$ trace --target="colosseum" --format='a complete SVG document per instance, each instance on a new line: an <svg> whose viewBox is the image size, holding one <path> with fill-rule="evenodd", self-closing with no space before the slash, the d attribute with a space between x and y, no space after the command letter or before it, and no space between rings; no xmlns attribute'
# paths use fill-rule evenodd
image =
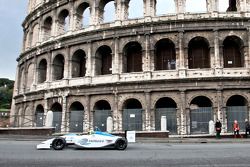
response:
<svg viewBox="0 0 250 167"><path fill-rule="evenodd" d="M18 61L14 94L11 115L17 116L12 121L13 126L26 127L40 127L45 126L45 116L52 111L53 115L53 125L57 132L85 132L97 126L102 130L107 130L107 118L111 120L113 133L128 130L147 132L160 131L166 129L172 134L178 135L209 134L209 121L221 120L223 128L222 133L232 132L232 122L237 119L243 129L245 119L249 119L250 93L250 2L246 0L229 0L225 10L221 11L219 6L227 0L200 0L199 4L206 4L199 7L200 12L188 11L193 8L190 4L192 0L170 0L160 5L160 0L30 0L28 6L28 13L23 23L24 34L22 51L17 60ZM162 127L161 120L166 117L166 128ZM130 16L132 11L140 13L137 17ZM159 7L167 7L159 13ZM167 8L170 4L173 8Z"/></svg>

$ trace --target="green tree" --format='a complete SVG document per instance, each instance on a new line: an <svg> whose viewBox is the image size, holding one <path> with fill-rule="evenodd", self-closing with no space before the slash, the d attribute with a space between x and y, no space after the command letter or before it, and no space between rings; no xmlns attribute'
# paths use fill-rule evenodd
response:
<svg viewBox="0 0 250 167"><path fill-rule="evenodd" d="M0 78L0 109L10 109L11 105L12 97L13 93L14 81L4 78Z"/></svg>

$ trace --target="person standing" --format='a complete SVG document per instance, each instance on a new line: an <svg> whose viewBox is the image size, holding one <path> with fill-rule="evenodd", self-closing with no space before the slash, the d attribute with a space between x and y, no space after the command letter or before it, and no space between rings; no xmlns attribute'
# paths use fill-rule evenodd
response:
<svg viewBox="0 0 250 167"><path fill-rule="evenodd" d="M216 123L215 123L216 137L218 139L222 138L221 137L220 135L221 131L222 124L221 124L220 120L217 119Z"/></svg>
<svg viewBox="0 0 250 167"><path fill-rule="evenodd" d="M233 128L234 132L234 138L237 138L235 137L240 136L239 132L240 128L237 120L234 120Z"/></svg>
<svg viewBox="0 0 250 167"><path fill-rule="evenodd" d="M249 133L250 135L250 125L248 119L245 119L245 136L247 139L248 135Z"/></svg>

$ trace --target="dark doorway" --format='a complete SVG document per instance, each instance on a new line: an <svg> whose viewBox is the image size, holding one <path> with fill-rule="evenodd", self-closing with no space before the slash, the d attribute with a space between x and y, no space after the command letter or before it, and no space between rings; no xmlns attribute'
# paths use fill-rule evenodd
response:
<svg viewBox="0 0 250 167"><path fill-rule="evenodd" d="M79 102L75 102L70 106L69 121L69 131L72 132L83 132L83 127L84 113L84 109L83 105Z"/></svg>
<svg viewBox="0 0 250 167"><path fill-rule="evenodd" d="M129 130L142 131L142 116L143 112L141 103L136 99L129 99L124 103L123 114L123 130Z"/></svg>
<svg viewBox="0 0 250 167"><path fill-rule="evenodd" d="M86 73L86 55L84 51L82 50L77 50L74 54L72 58L72 78L80 77L84 77Z"/></svg>

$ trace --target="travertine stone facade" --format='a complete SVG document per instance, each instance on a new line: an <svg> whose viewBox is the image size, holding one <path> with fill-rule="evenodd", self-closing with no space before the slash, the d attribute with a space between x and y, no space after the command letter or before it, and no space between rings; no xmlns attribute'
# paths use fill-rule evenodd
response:
<svg viewBox="0 0 250 167"><path fill-rule="evenodd" d="M150 131L159 130L159 113L165 113L169 118L168 127L173 134L184 135L199 133L208 133L207 125L209 120L221 119L223 126L223 132L230 132L230 119L238 119L241 123L245 118L249 118L250 64L249 59L250 45L250 3L246 0L235 0L235 5L228 7L228 11L219 12L219 0L206 0L207 6L207 13L186 13L186 0L174 0L176 13L166 14L160 16L156 15L156 6L157 0L143 0L144 18L128 19L129 5L133 0L29 0L28 14L23 23L24 32L23 49L18 60L12 115L22 115L21 119L12 121L14 125L26 126L25 117L35 118L38 112L47 113L50 109L54 112L61 112L59 131L71 131L71 125L72 112L82 110L81 131L92 129L94 125L99 125L95 121L103 118L102 114L97 114L99 110L112 111L110 115L113 119L113 131L119 131L130 129L141 131ZM104 20L105 7L108 3L113 3L115 10L115 19L107 24ZM85 24L83 20L85 11L89 11L89 25ZM230 116L239 110L237 117ZM106 127L105 122L101 126ZM37 126L35 122L32 126Z"/></svg>

